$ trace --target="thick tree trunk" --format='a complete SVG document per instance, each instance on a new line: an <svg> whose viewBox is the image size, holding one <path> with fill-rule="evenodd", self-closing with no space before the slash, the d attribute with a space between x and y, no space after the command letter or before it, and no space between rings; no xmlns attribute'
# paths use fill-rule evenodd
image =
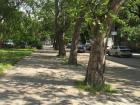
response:
<svg viewBox="0 0 140 105"><path fill-rule="evenodd" d="M106 36L110 33L110 29L112 24L112 19L109 15L107 18L107 23L106 25L107 29L105 34L100 30L101 28L99 23L97 22L101 21L99 22L103 21L97 18L99 17L96 18L97 20L94 26L92 31L94 34L94 40L93 38L94 42L92 44L91 53L90 51L90 56L87 69L85 80L85 83L91 86L99 85L103 85L105 81L104 77L105 65L105 50L106 48L104 40L105 36L108 37ZM113 11L115 13L113 14L117 14L119 10L120 7L125 0L110 0L108 4L108 9L109 11ZM100 33L101 32L103 33Z"/></svg>
<svg viewBox="0 0 140 105"><path fill-rule="evenodd" d="M100 35L99 31L99 27L97 27L93 30L97 32L94 33L96 34L93 40L95 41L92 44L90 55L90 56L87 69L86 76L85 80L86 84L93 86L96 85L103 85L105 81L104 77L105 65L105 47L104 36L106 35Z"/></svg>
<svg viewBox="0 0 140 105"><path fill-rule="evenodd" d="M59 32L58 42L59 46L59 52L58 56L66 56L65 44L64 39L64 32L62 31L63 32Z"/></svg>
<svg viewBox="0 0 140 105"><path fill-rule="evenodd" d="M81 16L77 18L74 29L74 31L72 39L71 47L70 54L68 62L69 64L76 65L77 63L77 47L79 39L80 33L81 23L82 23L84 19L83 16L84 14L81 15Z"/></svg>
<svg viewBox="0 0 140 105"><path fill-rule="evenodd" d="M92 86L97 85L103 85L105 80L104 78L105 64L105 55L104 44L105 46L104 41L104 39L99 37L97 37L94 41L94 43L91 49L90 57L87 69L86 77L85 81L87 82L85 83ZM97 45L98 43L98 47Z"/></svg>

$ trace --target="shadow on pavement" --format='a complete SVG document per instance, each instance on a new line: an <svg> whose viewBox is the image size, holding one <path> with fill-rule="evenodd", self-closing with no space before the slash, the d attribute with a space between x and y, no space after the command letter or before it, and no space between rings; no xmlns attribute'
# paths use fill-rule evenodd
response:
<svg viewBox="0 0 140 105"><path fill-rule="evenodd" d="M105 93L100 94L96 95L81 91L75 89L75 79L71 78L74 76L82 75L83 77L85 74L85 67L81 66L72 66L63 64L61 58L56 57L56 53L55 51L47 50L40 50L34 54L30 57L28 57L18 63L15 67L16 68L22 68L13 74L9 75L5 77L1 77L0 80L0 105L54 105L97 105L95 104L99 103L102 105L106 104L107 105L117 105L120 103L122 103L126 105L133 104L131 103L138 105L140 104L140 97L133 95L133 93L132 92L139 88L140 88L140 82L139 71L135 69L133 70L129 70L126 68L118 68L120 67L112 68L108 68L106 75L107 81L110 83L116 84L116 83L120 84L120 87L118 88L118 92L113 94ZM35 74L30 75L26 75L22 74L22 70L23 68L28 72L29 72L28 68L32 68L32 70L34 70ZM124 85L129 87L127 89L123 87Z"/></svg>

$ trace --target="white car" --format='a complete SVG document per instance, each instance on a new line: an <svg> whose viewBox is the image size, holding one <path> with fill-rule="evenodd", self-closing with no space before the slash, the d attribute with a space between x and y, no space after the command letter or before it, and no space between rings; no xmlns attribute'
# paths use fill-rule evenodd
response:
<svg viewBox="0 0 140 105"><path fill-rule="evenodd" d="M132 54L131 49L127 48L129 47L123 46L114 46L106 53L109 55L122 57L123 56L132 57Z"/></svg>
<svg viewBox="0 0 140 105"><path fill-rule="evenodd" d="M5 40L4 45L5 47L10 48L14 47L15 44L14 44L13 40L10 40L10 39L6 41Z"/></svg>

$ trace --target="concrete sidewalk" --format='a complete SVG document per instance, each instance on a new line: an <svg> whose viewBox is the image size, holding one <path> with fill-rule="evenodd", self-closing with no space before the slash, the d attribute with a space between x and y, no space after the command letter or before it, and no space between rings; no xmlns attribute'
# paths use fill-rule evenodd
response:
<svg viewBox="0 0 140 105"><path fill-rule="evenodd" d="M91 94L87 92L81 91L75 88L75 81L78 80L83 79L85 74L85 68L81 66L73 66L65 65L61 63L61 59L56 57L57 54L55 50L54 52L50 47L45 48L47 49L41 50L31 55L33 56L27 57L25 58L16 65L11 70L7 71L6 75L5 76L0 78L0 105L139 105L140 103L140 99L138 95L131 93L134 92L138 93L137 92L140 88L139 81L138 81L133 78L128 77L126 81L123 77L119 76L124 73L127 74L127 67L118 65L111 62L108 62L108 70L106 74L107 80L108 82L112 83L114 87L118 89L118 93L110 94L99 94L97 95ZM79 55L79 59L81 63L86 62L87 57L84 55ZM133 84L134 80L138 84ZM116 71L120 73L115 73ZM127 80L132 80L133 81L129 81ZM83 58L86 57L86 59Z"/></svg>

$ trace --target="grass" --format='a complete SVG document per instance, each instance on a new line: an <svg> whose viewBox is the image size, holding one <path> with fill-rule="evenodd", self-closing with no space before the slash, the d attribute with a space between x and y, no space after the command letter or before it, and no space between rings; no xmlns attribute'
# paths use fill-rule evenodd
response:
<svg viewBox="0 0 140 105"><path fill-rule="evenodd" d="M0 74L2 74L4 70L8 69L9 68L13 65L15 64L24 57L29 55L35 50L33 49L0 49Z"/></svg>
<svg viewBox="0 0 140 105"><path fill-rule="evenodd" d="M80 90L88 91L88 92L96 94L97 93L115 93L118 91L114 89L113 89L110 84L99 85L93 86L86 85L83 81L76 81L76 88L78 88Z"/></svg>
<svg viewBox="0 0 140 105"><path fill-rule="evenodd" d="M61 64L68 65L68 58L66 57L62 57L61 60Z"/></svg>

